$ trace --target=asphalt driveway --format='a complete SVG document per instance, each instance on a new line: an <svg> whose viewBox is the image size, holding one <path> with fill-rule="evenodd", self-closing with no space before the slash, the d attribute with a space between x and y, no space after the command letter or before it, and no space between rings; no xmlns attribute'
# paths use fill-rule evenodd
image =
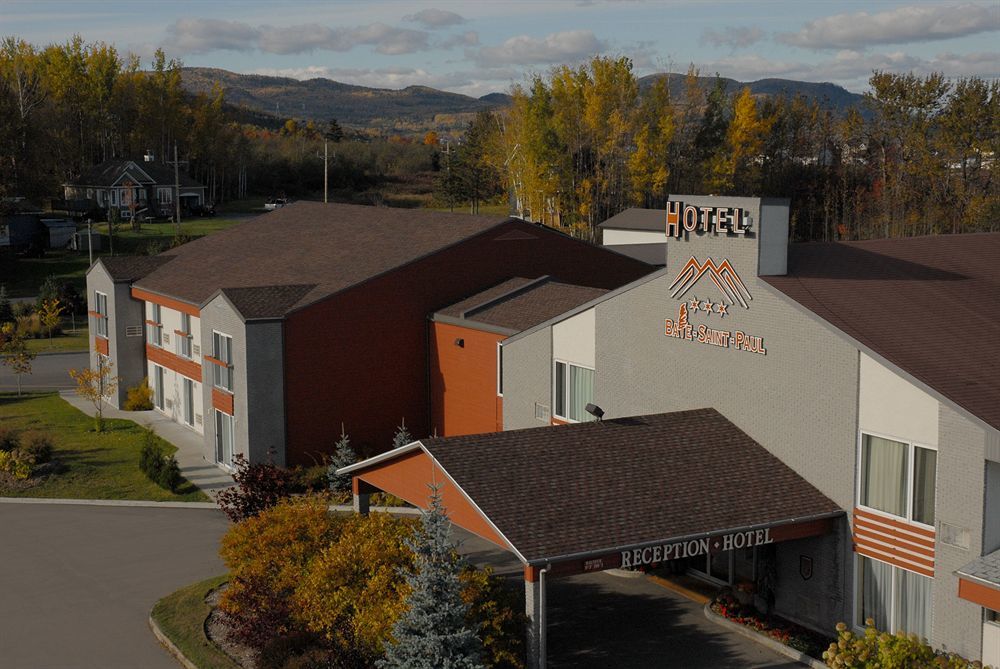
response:
<svg viewBox="0 0 1000 669"><path fill-rule="evenodd" d="M154 602L180 587L225 572L217 553L219 540L229 522L219 510L209 509L111 507L0 503L0 665L6 669L177 669L178 663L157 643L146 623Z"/></svg>
<svg viewBox="0 0 1000 669"><path fill-rule="evenodd" d="M23 391L30 392L75 388L76 384L70 377L68 371L72 368L85 368L88 364L88 351L67 353L47 353L38 355L32 363L32 374L23 376L21 382ZM17 378L7 367L0 365L0 391L17 391Z"/></svg>

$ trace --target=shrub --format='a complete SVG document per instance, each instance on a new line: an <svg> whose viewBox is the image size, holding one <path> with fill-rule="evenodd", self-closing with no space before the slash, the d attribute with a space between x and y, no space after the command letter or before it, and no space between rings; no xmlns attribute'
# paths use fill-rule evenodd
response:
<svg viewBox="0 0 1000 669"><path fill-rule="evenodd" d="M51 460L54 448L53 444L49 436L41 433L33 433L28 436L17 450L22 453L24 458L29 460L34 464L45 464Z"/></svg>
<svg viewBox="0 0 1000 669"><path fill-rule="evenodd" d="M148 382L148 378L144 378L140 383L127 390L127 396L122 408L127 411L144 411L153 409L153 391Z"/></svg>
<svg viewBox="0 0 1000 669"><path fill-rule="evenodd" d="M0 451L0 470L14 476L17 480L25 480L29 478L33 472L33 468L31 463L21 457L21 453L18 449L14 451Z"/></svg>
<svg viewBox="0 0 1000 669"><path fill-rule="evenodd" d="M237 454L234 459L235 471L233 478L236 485L217 494L217 503L230 520L237 523L252 517L278 504L281 500L291 495L289 473L271 463L250 464L242 454Z"/></svg>
<svg viewBox="0 0 1000 669"><path fill-rule="evenodd" d="M857 636L844 622L837 625L838 639L822 654L827 666L836 669L873 669L887 667L905 667L909 669L973 669L983 666L978 662L973 662L957 655L937 651L914 635L908 635L901 631L893 634L876 630L873 619L867 619L863 636Z"/></svg>
<svg viewBox="0 0 1000 669"><path fill-rule="evenodd" d="M159 473L164 461L164 454L162 446L152 430L146 430L144 434L142 447L140 452L139 467L142 472L152 481L158 481Z"/></svg>
<svg viewBox="0 0 1000 669"><path fill-rule="evenodd" d="M328 485L328 465L317 465L309 467L305 467L297 466L288 471L290 492L299 493L318 492L322 492L326 490Z"/></svg>
<svg viewBox="0 0 1000 669"><path fill-rule="evenodd" d="M20 432L15 428L3 426L0 426L0 451L4 451L7 452L15 450L20 445Z"/></svg>
<svg viewBox="0 0 1000 669"><path fill-rule="evenodd" d="M159 486L173 493L177 491L183 479L175 456L171 455L162 460L157 476L156 482Z"/></svg>

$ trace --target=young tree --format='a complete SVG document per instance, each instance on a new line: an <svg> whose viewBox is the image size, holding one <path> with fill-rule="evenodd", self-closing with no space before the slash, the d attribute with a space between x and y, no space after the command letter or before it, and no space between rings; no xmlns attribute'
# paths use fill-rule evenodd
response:
<svg viewBox="0 0 1000 669"><path fill-rule="evenodd" d="M334 453L330 461L328 470L329 486L331 491L343 493L351 491L351 475L337 475L336 470L355 464L359 458L351 446L349 437L342 426L340 437L336 443Z"/></svg>
<svg viewBox="0 0 1000 669"><path fill-rule="evenodd" d="M327 130L324 135L325 138L332 142L337 143L344 139L345 134L341 126L335 118L331 118L329 122Z"/></svg>
<svg viewBox="0 0 1000 669"><path fill-rule="evenodd" d="M51 342L53 330L59 325L64 308L58 299L51 299L43 302L39 314L42 325L47 329L51 347Z"/></svg>
<svg viewBox="0 0 1000 669"><path fill-rule="evenodd" d="M450 536L450 528L438 487L432 487L429 510L422 516L422 524L408 544L416 556L415 572L406 578L412 591L407 601L408 608L396 623L393 633L394 643L387 648L386 657L378 665L383 669L435 669L441 667L456 669L477 669L485 666L482 661L483 647L473 628L469 626L466 619L468 608L462 597L462 584L460 578L462 564Z"/></svg>
<svg viewBox="0 0 1000 669"><path fill-rule="evenodd" d="M405 416L402 420L402 424L398 427L393 439L393 448L400 448L413 442L414 440L405 425Z"/></svg>
<svg viewBox="0 0 1000 669"><path fill-rule="evenodd" d="M103 432L103 415L104 399L114 393L118 387L120 377L113 374L113 363L106 357L102 355L97 355L97 368L70 369L69 374L77 384L77 391L80 396L94 404L95 412L95 432Z"/></svg>
<svg viewBox="0 0 1000 669"><path fill-rule="evenodd" d="M291 495L289 476L288 472L269 462L252 464L241 454L237 454L234 459L235 471L233 478L236 485L218 493L215 500L232 522L237 523L256 516L262 512L273 507Z"/></svg>
<svg viewBox="0 0 1000 669"><path fill-rule="evenodd" d="M0 328L0 363L10 369L17 377L18 396L21 396L21 379L23 375L32 373L32 363L36 356L34 352L28 350L23 336L18 331L13 323L5 323Z"/></svg>

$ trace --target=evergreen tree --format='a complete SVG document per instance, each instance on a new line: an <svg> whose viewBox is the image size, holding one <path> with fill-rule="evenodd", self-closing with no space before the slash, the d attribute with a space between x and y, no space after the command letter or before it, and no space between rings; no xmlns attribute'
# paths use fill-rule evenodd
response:
<svg viewBox="0 0 1000 669"><path fill-rule="evenodd" d="M342 426L341 435L335 446L335 450L328 468L329 487L331 491L340 492L349 492L351 488L351 475L339 475L335 472L341 468L349 466L359 461L357 455L351 446L349 437Z"/></svg>
<svg viewBox="0 0 1000 669"><path fill-rule="evenodd" d="M335 143L338 143L344 139L345 134L341 126L335 118L331 118L329 122L328 127L324 135L325 138Z"/></svg>
<svg viewBox="0 0 1000 669"><path fill-rule="evenodd" d="M482 662L482 644L475 631L466 624L467 606L461 597L462 585L459 576L462 564L450 537L450 528L438 487L431 486L430 509L422 517L421 527L407 545L416 553L415 572L406 578L412 590L407 602L409 608L396 623L393 634L394 644L388 646L385 658L378 663L382 669L479 669L485 666Z"/></svg>
<svg viewBox="0 0 1000 669"><path fill-rule="evenodd" d="M409 432L405 425L405 417L404 417L400 426L399 425L393 439L393 448L399 448L405 446L414 441L413 437Z"/></svg>
<svg viewBox="0 0 1000 669"><path fill-rule="evenodd" d="M0 283L0 326L4 323L13 321L14 319L12 305L6 290L6 286Z"/></svg>

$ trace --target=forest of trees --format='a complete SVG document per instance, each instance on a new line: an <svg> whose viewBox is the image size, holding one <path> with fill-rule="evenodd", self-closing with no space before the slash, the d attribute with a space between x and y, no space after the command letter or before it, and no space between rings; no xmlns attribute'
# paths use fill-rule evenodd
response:
<svg viewBox="0 0 1000 669"><path fill-rule="evenodd" d="M1000 229L1000 203L995 162L1000 136L1000 83L983 79L874 72L863 108L839 115L803 97L755 97L747 90L728 95L721 80L706 90L692 68L681 93L672 95L664 76L642 89L628 58L596 57L581 67L562 66L512 88L512 106L499 112L479 112L458 142L439 143L437 136L376 138L337 125L279 119L261 124L262 115L228 105L218 85L210 94L190 95L181 86L181 63L158 51L147 69L134 55L122 56L110 45L74 39L40 48L12 37L0 42L0 176L0 196L51 197L61 194L61 184L90 166L110 158L137 158L150 149L158 160L171 160L175 144L189 174L207 185L212 202L265 194L309 195L323 192L323 140L331 141L330 188L354 194L384 183L397 188L413 175L437 172L435 204L476 212L483 202L500 202L509 194L518 215L558 227L582 238L596 239L597 224L630 206L662 207L671 192L787 197L792 203L793 236L798 239L851 239Z"/></svg>
<svg viewBox="0 0 1000 669"><path fill-rule="evenodd" d="M942 75L917 76L874 72L865 98L866 108L840 116L805 98L754 98L747 89L729 97L720 82L709 91L698 85L694 69L689 72L683 95L671 97L664 77L642 92L628 58L597 57L584 67L561 67L514 88L512 109L495 117L488 136L479 136L475 142L484 148L477 169L500 176L516 197L518 208L525 217L564 228L583 238L596 238L596 225L629 206L662 207L670 192L786 197L792 200L793 235L798 239L852 239L1000 229L1000 200L994 162L1000 138L1000 89L997 82L973 77L949 80Z"/></svg>
<svg viewBox="0 0 1000 669"><path fill-rule="evenodd" d="M217 203L250 195L323 193L323 137L335 143L330 153L330 189L365 190L385 176L431 170L434 164L434 147L385 139L357 141L333 122L328 124L272 119L271 128L261 122L262 115L227 105L218 86L210 94L190 95L181 86L181 62L158 51L147 68L133 55L121 56L114 47L101 42L87 43L79 37L40 48L11 36L0 42L0 158L0 196L20 196L36 199L61 196L61 184L93 165L112 158L138 159L150 150L158 161L172 160L175 142L183 168L208 187L208 199Z"/></svg>

